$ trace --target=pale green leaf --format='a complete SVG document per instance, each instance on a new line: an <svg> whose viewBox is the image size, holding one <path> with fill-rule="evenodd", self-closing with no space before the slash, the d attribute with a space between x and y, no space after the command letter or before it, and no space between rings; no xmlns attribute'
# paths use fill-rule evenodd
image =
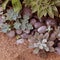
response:
<svg viewBox="0 0 60 60"><path fill-rule="evenodd" d="M60 6L60 0L24 0L25 4L29 7L31 7L33 13L37 12L38 17L40 18L47 15L48 14L51 18L55 18L53 17L56 16L57 12L55 10L54 11L52 6L56 6L54 7L59 6ZM56 9L55 7L54 9Z"/></svg>
<svg viewBox="0 0 60 60"><path fill-rule="evenodd" d="M48 6L47 12L48 10L48 15L52 18L54 18L54 14L51 6L49 8Z"/></svg>
<svg viewBox="0 0 60 60"><path fill-rule="evenodd" d="M2 5L2 6L5 11L6 7L6 6L9 1L10 0L5 0L5 1Z"/></svg>
<svg viewBox="0 0 60 60"><path fill-rule="evenodd" d="M42 2L42 0L39 0L40 5Z"/></svg>
<svg viewBox="0 0 60 60"><path fill-rule="evenodd" d="M20 0L12 0L12 2L13 8L16 13L19 13L22 8L22 6Z"/></svg>
<svg viewBox="0 0 60 60"><path fill-rule="evenodd" d="M55 15L56 16L58 16L58 10L56 6L53 6L52 8Z"/></svg>
<svg viewBox="0 0 60 60"><path fill-rule="evenodd" d="M32 13L35 13L39 8L37 6L33 6L32 9Z"/></svg>
<svg viewBox="0 0 60 60"><path fill-rule="evenodd" d="M44 12L44 16L48 15L47 14L47 10L45 8Z"/></svg>
<svg viewBox="0 0 60 60"><path fill-rule="evenodd" d="M60 7L60 0L56 0L55 3L55 5Z"/></svg>
<svg viewBox="0 0 60 60"><path fill-rule="evenodd" d="M44 11L40 11L42 12L38 11L37 14L40 19L44 14Z"/></svg>

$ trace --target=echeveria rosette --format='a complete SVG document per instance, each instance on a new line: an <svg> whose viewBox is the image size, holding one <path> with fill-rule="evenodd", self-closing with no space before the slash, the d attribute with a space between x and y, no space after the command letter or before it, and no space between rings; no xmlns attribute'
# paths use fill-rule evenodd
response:
<svg viewBox="0 0 60 60"><path fill-rule="evenodd" d="M22 20L20 20L21 22L21 28L23 31L27 29L30 30L34 29L33 28L32 24L29 23L29 15L25 14L27 15L24 15Z"/></svg>
<svg viewBox="0 0 60 60"><path fill-rule="evenodd" d="M18 17L18 14L13 11L15 10L12 9L7 10L7 13L3 14L6 16L6 20L8 20L12 21L13 19L15 22Z"/></svg>
<svg viewBox="0 0 60 60"><path fill-rule="evenodd" d="M44 51L48 52L50 48L49 47L47 41L48 43L49 33L44 34L46 35L40 34L36 32L33 38L35 38L33 40L35 41L30 43L32 44L29 45L30 48L34 48L34 51L32 51L36 54L41 50L46 50ZM30 37L30 39L31 39L31 38Z"/></svg>
<svg viewBox="0 0 60 60"><path fill-rule="evenodd" d="M6 33L11 30L10 25L6 23L5 24L1 23L0 25L1 31L2 32Z"/></svg>
<svg viewBox="0 0 60 60"><path fill-rule="evenodd" d="M14 28L16 29L20 29L21 23L20 23L16 21L14 24Z"/></svg>

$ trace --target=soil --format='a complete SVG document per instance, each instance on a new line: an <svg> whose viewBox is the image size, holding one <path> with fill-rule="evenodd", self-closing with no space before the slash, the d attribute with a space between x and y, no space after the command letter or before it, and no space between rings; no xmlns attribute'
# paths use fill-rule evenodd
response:
<svg viewBox="0 0 60 60"><path fill-rule="evenodd" d="M16 39L14 38L10 39L12 38L8 38L5 34L1 33L0 34L0 60L60 60L60 56L54 53L48 53L48 54L47 58L42 58L38 55L36 55L32 53L32 49L28 49L27 44L28 46L27 41L23 44L21 45L22 44L16 45Z"/></svg>

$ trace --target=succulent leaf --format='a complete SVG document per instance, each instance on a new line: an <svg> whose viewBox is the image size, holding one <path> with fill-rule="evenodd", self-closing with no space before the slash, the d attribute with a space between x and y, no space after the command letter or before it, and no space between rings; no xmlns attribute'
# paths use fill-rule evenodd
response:
<svg viewBox="0 0 60 60"><path fill-rule="evenodd" d="M18 18L18 14L13 11L13 9L10 9L6 11L8 12L4 15L6 15L6 20L11 20L9 21L13 20L16 20Z"/></svg>
<svg viewBox="0 0 60 60"><path fill-rule="evenodd" d="M17 22L14 23L14 28L16 29L20 29L21 23Z"/></svg>
<svg viewBox="0 0 60 60"><path fill-rule="evenodd" d="M0 24L1 32L8 33L6 32L10 31L10 25L6 24Z"/></svg>

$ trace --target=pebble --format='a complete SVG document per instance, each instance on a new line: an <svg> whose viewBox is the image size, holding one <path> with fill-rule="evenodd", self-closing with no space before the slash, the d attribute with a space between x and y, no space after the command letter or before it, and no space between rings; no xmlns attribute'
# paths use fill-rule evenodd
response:
<svg viewBox="0 0 60 60"><path fill-rule="evenodd" d="M38 28L38 32L41 33L45 33L47 28L46 26L40 26L42 27Z"/></svg>
<svg viewBox="0 0 60 60"><path fill-rule="evenodd" d="M18 39L16 42L17 45L20 44L24 43L24 39Z"/></svg>
<svg viewBox="0 0 60 60"><path fill-rule="evenodd" d="M60 48L58 47L55 48L56 53L60 55Z"/></svg>

